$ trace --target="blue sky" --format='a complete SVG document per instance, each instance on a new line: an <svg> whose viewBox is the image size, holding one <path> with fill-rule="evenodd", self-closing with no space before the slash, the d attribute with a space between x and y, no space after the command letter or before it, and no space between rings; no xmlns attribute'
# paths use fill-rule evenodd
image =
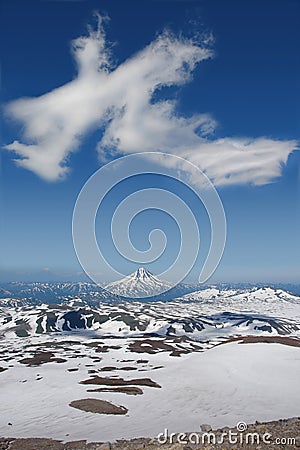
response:
<svg viewBox="0 0 300 450"><path fill-rule="evenodd" d="M294 149L299 138L299 79L300 5L294 1L144 1L31 1L1 0L2 125L1 178L1 279L79 279L83 277L72 243L71 222L75 201L84 183L105 161L137 151L154 150L166 151L187 158L201 167L215 184L225 209L228 227L227 243L222 260L212 280L233 281L298 282L300 270L299 254L300 246L299 230L300 156ZM161 270L178 246L178 231L167 217L150 212L136 221L133 239L140 248L144 247L145 231L161 223L172 244L163 260L149 267L155 272ZM203 250L189 279L195 280L209 244L209 225L204 212L197 208L196 214L203 233ZM106 36L98 32L95 11L110 18L102 23ZM135 264L114 259L125 274L135 270ZM178 187L179 193L192 203L192 194ZM99 239L106 233L99 222L96 232ZM107 256L114 257L114 250L107 248ZM107 208L104 222L108 220L111 208ZM87 29L89 23L94 31L89 35ZM72 54L69 47L77 38ZM94 67L95 57L101 71ZM13 159L23 160L20 167Z"/></svg>

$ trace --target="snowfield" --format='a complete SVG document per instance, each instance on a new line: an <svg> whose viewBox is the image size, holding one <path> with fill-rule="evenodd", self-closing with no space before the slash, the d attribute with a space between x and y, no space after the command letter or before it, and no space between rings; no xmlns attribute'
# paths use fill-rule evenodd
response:
<svg viewBox="0 0 300 450"><path fill-rule="evenodd" d="M249 422L274 420L300 415L300 298L284 291L267 287L238 290L211 288L191 293L167 302L120 301L91 303L77 294L53 305L24 298L8 297L0 300L0 436L29 437L48 437L67 441L81 439L92 441L103 441L139 437L155 437L167 428L169 432L199 431L200 424L207 423L214 427L234 426L240 421ZM111 415L88 412L69 406L72 401L84 399L104 400L129 409L125 415Z"/></svg>
<svg viewBox="0 0 300 450"><path fill-rule="evenodd" d="M163 353L146 356L148 362L140 370L128 373L122 372L121 376L127 379L149 377L159 384L161 388L145 387L143 395L128 395L121 393L86 393L87 388L96 387L78 384L89 377L88 370L92 367L121 365L118 361L133 359L135 362L125 363L136 367L141 354L127 353L123 348L102 354L103 360L95 365L87 355L62 363L48 363L38 367L27 367L14 361L13 366L0 374L1 378L0 390L1 406L0 427L1 435L20 437L51 437L64 440L86 439L90 441L97 440L102 441L126 438L155 436L166 428L171 432L188 431L198 431L201 423L210 423L213 427L226 426L234 426L238 421L253 422L257 420L270 420L299 415L300 393L300 348L276 344L240 344L235 342L218 346L201 353L193 353L176 358ZM71 401L83 398L96 398L103 399L128 408L128 413L124 416L109 416L80 411L68 406ZM110 340L109 345L125 344L119 340ZM112 374L120 376L121 371L113 370ZM74 372L67 372L68 368L79 368ZM80 338L77 349L82 349Z"/></svg>

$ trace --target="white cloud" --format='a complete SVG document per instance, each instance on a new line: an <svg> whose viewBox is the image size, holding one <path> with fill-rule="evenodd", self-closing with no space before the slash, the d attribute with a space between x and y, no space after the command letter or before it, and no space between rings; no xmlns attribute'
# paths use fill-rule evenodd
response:
<svg viewBox="0 0 300 450"><path fill-rule="evenodd" d="M186 158L201 168L216 185L251 183L258 185L270 182L281 174L282 164L286 163L288 156L297 146L296 140L282 141L264 138L253 139L229 138L213 140L207 136L215 130L216 122L207 114L200 114L187 118L177 115L176 103L168 101L153 101L153 94L163 86L178 86L190 81L193 70L198 63L213 56L212 51L204 40L202 44L180 38L176 38L170 33L164 33L138 53L113 69L110 63L110 53L107 47L101 17L98 15L98 26L96 30L89 29L89 34L73 41L72 50L78 69L78 75L74 80L37 98L23 98L7 104L6 113L24 124L23 142L15 141L5 147L18 155L17 164L34 172L46 180L55 181L65 176L69 169L68 157L79 147L82 136L94 129L103 128L103 137L97 147L100 160L105 161L115 155L144 151L163 151Z"/></svg>

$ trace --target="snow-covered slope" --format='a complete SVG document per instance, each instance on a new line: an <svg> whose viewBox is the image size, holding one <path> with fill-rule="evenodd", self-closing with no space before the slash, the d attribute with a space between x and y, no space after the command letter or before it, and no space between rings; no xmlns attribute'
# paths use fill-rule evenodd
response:
<svg viewBox="0 0 300 450"><path fill-rule="evenodd" d="M273 302L278 300L282 300L290 302L299 302L299 297L291 294L281 289L277 289L270 287L255 287L247 289L220 289L216 287L211 287L211 288L195 291L187 294L181 297L181 300L186 301L199 301L216 300L220 299L225 300L231 300L235 302L241 301L246 302L260 301L265 302Z"/></svg>
<svg viewBox="0 0 300 450"><path fill-rule="evenodd" d="M106 285L106 289L113 294L124 297L135 298L141 298L152 297L168 291L172 288L172 284L166 281L160 279L144 268L138 268L135 272L124 278L115 282Z"/></svg>
<svg viewBox="0 0 300 450"><path fill-rule="evenodd" d="M20 336L25 336L55 332L87 330L91 330L99 336L113 336L117 337L154 335L163 336L185 336L198 341L212 341L229 337L252 334L281 335L289 335L300 336L300 299L286 292L267 288L241 292L224 292L218 296L207 290L194 293L194 301L189 294L181 299L167 302L136 302L129 301L108 303L103 301L97 307L89 305L79 297L61 305L32 305L9 301L0 302L0 334L16 334Z"/></svg>
<svg viewBox="0 0 300 450"><path fill-rule="evenodd" d="M299 347L267 343L241 345L235 342L217 346L205 352L189 353L178 358L169 356L167 352L141 353L128 352L129 339L88 340L89 336L77 335L70 341L63 337L42 336L24 339L0 340L0 350L7 360L0 364L6 369L0 373L0 396L1 404L0 427L3 436L56 438L63 441L70 440L107 441L126 438L155 437L167 428L169 433L175 432L200 431L199 424L208 423L215 427L233 426L242 421L249 423L298 416L300 399L299 368ZM142 387L143 395L130 395L119 392L87 392L87 388L93 388L81 382L91 377L91 373L117 379L150 378L162 388ZM128 408L127 415L94 414L69 407L70 402L86 398L102 399ZM50 362L36 366L27 366L19 361L24 358L30 358L43 349L66 361ZM271 447L281 449L293 447L276 445ZM130 372L123 370L129 364L134 371ZM243 448L260 448L250 443ZM106 345L108 350L99 352ZM156 445L157 449L166 447ZM90 444L93 449L96 444Z"/></svg>

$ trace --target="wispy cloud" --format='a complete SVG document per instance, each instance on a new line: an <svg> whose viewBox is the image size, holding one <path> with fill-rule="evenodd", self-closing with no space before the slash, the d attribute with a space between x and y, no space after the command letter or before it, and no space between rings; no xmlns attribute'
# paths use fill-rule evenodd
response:
<svg viewBox="0 0 300 450"><path fill-rule="evenodd" d="M190 81L195 66L202 61L212 57L213 53L207 40L196 42L190 39L178 38L166 31L142 50L115 68L110 64L110 54L102 24L102 17L98 15L98 28L89 30L88 35L80 37L72 42L72 52L78 68L77 77L68 83L39 97L18 99L7 105L6 113L24 124L24 134L22 142L16 140L5 147L18 155L17 164L34 172L46 180L55 181L65 176L69 170L69 155L79 147L82 137L94 129L103 128L103 136L97 147L100 160L105 161L117 155L145 151L163 151L186 158L201 168L216 185L251 183L258 185L270 182L281 174L282 166L287 160L290 153L298 147L295 140L275 140L261 137L257 139L225 137L214 141L211 137L217 123L207 114L198 114L188 118L180 116L177 112L175 101L153 101L153 94L162 87L181 85Z"/></svg>

